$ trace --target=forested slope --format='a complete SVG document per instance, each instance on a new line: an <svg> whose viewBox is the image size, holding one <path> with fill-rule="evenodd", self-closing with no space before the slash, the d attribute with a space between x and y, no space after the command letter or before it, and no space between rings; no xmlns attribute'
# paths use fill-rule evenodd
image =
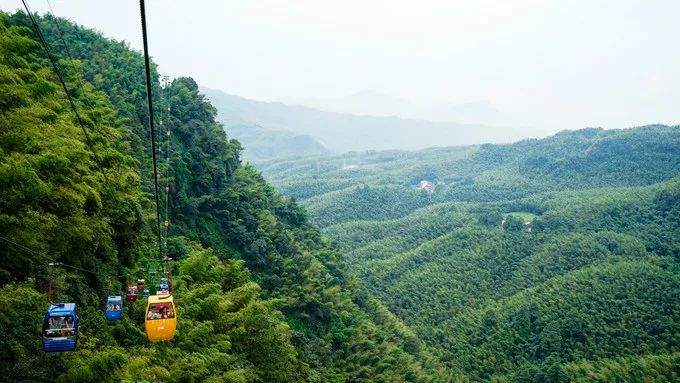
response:
<svg viewBox="0 0 680 383"><path fill-rule="evenodd" d="M677 175L680 162L678 151L680 140L679 127L655 125L631 129L605 130L592 128L573 131L565 131L544 139L531 139L505 145L489 145L429 149L415 152L397 151L350 153L332 157L312 157L283 161L271 161L258 166L266 177L278 186L283 194L310 201L305 203L315 221L323 226L354 219L359 203L363 209L384 209L371 218L381 220L403 214L405 204L413 206L408 211L421 207L420 196L413 191L422 179L436 184L436 192L428 197L432 203L451 201L490 202L516 199L544 192L566 190L580 190L600 187L646 185L666 180ZM382 195L378 188L393 188L400 201L396 208L385 206L376 207L374 194ZM323 194L335 192L326 199Z"/></svg>
<svg viewBox="0 0 680 383"><path fill-rule="evenodd" d="M309 209L312 220L325 227L323 231L345 251L344 266L430 346L451 370L463 372L474 381L674 381L680 378L677 362L680 338L680 128L659 125L622 130L587 129L563 132L543 140L527 140L513 144L433 149L416 152L371 152L273 162L263 165L265 177L273 181L285 193L300 199ZM421 179L433 183L433 193L416 189Z"/></svg>
<svg viewBox="0 0 680 383"><path fill-rule="evenodd" d="M215 110L204 98L191 78L178 78L162 87L154 70L154 95L161 126L171 126L170 163L161 165L162 184L168 183L169 255L173 258L174 294L178 307L179 326L174 341L162 344L149 344L143 332L143 300L127 306L123 321L107 325L101 310L105 295L121 293L126 282L143 275L154 267L155 247L148 130L145 124L143 58L125 45L68 22L47 17L38 19L55 53L83 120L89 140L78 125L25 13L0 16L0 235L20 245L3 244L0 248L0 342L0 376L8 380L35 381L214 381L247 382L440 381L449 375L409 329L337 267L340 255L308 221L304 209L280 195L251 167L240 164L240 143L229 139L215 119ZM79 306L81 333L78 352L49 356L41 351L40 329L50 286L55 301L75 301ZM67 269L49 270L48 263L56 260L90 272Z"/></svg>

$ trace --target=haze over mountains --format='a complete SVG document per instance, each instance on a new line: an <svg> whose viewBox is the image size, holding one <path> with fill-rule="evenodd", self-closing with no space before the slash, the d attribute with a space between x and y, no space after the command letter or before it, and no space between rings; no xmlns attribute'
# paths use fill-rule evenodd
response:
<svg viewBox="0 0 680 383"><path fill-rule="evenodd" d="M452 121L437 122L421 119L396 116L362 115L361 105L382 104L384 114L393 109L401 109L414 116L418 113L415 106L408 112L407 102L368 92L363 92L347 99L344 103L347 113L325 111L304 106L295 106L277 102L266 102L251 100L213 89L202 87L202 91L217 109L218 119L233 136L244 144L246 158L255 161L296 156L321 154L325 151L337 153L353 151L399 149L412 150L430 147L486 143L504 143L532 135L517 126L494 126L475 123L463 123ZM440 115L460 116L464 120L484 119L488 121L500 118L501 114L491 104L477 103L441 108ZM273 139L278 145L271 145Z"/></svg>
<svg viewBox="0 0 680 383"><path fill-rule="evenodd" d="M439 122L451 122L497 126L508 126L517 125L519 121L501 111L493 104L487 100L483 100L461 103L428 103L413 101L393 96L372 90L364 90L342 97L333 98L293 99L283 101L288 104L307 106L325 111L358 115L391 116L414 119L420 119Z"/></svg>

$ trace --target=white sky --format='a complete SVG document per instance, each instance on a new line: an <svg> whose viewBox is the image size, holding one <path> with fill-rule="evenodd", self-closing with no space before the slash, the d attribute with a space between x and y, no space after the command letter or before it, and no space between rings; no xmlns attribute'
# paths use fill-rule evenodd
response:
<svg viewBox="0 0 680 383"><path fill-rule="evenodd" d="M543 129L581 128L585 126L624 127L653 122L680 123L680 1L582 0L543 1L531 0L429 0L247 1L175 1L147 0L150 51L164 74L193 76L200 84L253 99L276 100L338 97L368 89L423 103L458 103L488 99L502 111ZM55 13L141 48L138 1L128 0L103 1L51 0ZM0 0L0 10L13 11L21 5L20 0ZM47 10L46 0L29 0L32 9L41 13Z"/></svg>

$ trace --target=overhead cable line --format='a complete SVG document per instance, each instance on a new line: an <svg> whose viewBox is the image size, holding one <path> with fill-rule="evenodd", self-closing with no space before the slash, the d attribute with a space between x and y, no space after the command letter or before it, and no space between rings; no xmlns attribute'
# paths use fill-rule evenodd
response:
<svg viewBox="0 0 680 383"><path fill-rule="evenodd" d="M67 43L66 43L63 32L57 20L56 21L57 17L53 9L49 0L46 0L48 6L53 17L54 17L55 21L54 23L56 27L58 32L63 46L66 53L70 60L74 60Z"/></svg>
<svg viewBox="0 0 680 383"><path fill-rule="evenodd" d="M0 236L0 240L4 241L28 253L35 255L49 255L46 253L41 251L37 251L3 236ZM62 262L49 262L47 266L54 267L64 267L73 269L88 273L99 276L100 272L90 270L75 266ZM126 275L113 275L119 277L123 277Z"/></svg>
<svg viewBox="0 0 680 383"><path fill-rule="evenodd" d="M150 130L150 134L153 166L153 175L155 195L156 210L157 232L157 238L159 255L163 260L164 256L162 241L159 196L158 177L157 166L155 134L153 108L153 102L151 80L150 60L148 51L147 32L146 23L145 4L144 0L140 0L140 7L142 30L144 56L148 112L148 122ZM166 271L164 263L164 271Z"/></svg>
<svg viewBox="0 0 680 383"><path fill-rule="evenodd" d="M36 251L16 242L2 236L0 236L0 240L2 240L13 245L18 248L35 255L44 255L44 253Z"/></svg>
<svg viewBox="0 0 680 383"><path fill-rule="evenodd" d="M99 275L100 273L82 268L63 263L64 262L51 262L47 265L54 267L64 267L73 269L88 273L95 275ZM120 275L115 275L118 276L122 276Z"/></svg>
<svg viewBox="0 0 680 383"><path fill-rule="evenodd" d="M101 161L93 147L91 139L78 110L69 90L64 80L55 58L52 53L39 25L31 12L26 0L21 0L28 15L44 49L52 66L54 71L58 78L67 97L69 104L75 115L78 123L82 129L85 139L86 144L92 153L95 161L102 175L106 178Z"/></svg>
<svg viewBox="0 0 680 383"><path fill-rule="evenodd" d="M161 113L160 125L165 129L166 145L165 154L166 158L165 177L165 207L164 236L165 234L163 245L166 256L167 254L167 239L169 236L169 226L170 222L169 207L170 183L171 155L171 128L168 122L170 119L170 106L167 106L167 110L162 108L161 112L166 111L165 115ZM167 94L168 82L168 75L163 75L163 88Z"/></svg>

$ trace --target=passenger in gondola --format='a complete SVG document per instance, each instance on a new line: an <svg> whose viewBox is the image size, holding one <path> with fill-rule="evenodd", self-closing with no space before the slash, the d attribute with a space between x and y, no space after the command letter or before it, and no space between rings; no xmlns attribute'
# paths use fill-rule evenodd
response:
<svg viewBox="0 0 680 383"><path fill-rule="evenodd" d="M149 310L147 317L149 319L160 319L160 315L158 311L156 309L153 309Z"/></svg>
<svg viewBox="0 0 680 383"><path fill-rule="evenodd" d="M73 326L71 322L71 318L69 317L62 317L61 320L61 327L60 325L61 330L60 332L62 336L68 336L72 335L72 330Z"/></svg>

